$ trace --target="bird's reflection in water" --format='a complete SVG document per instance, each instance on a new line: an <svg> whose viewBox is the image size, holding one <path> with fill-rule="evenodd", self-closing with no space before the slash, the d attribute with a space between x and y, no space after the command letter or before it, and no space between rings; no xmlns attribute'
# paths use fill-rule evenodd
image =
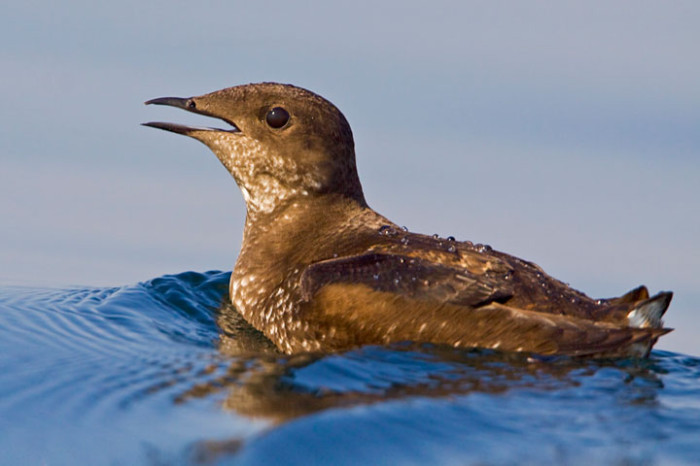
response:
<svg viewBox="0 0 700 466"><path fill-rule="evenodd" d="M267 420L274 425L319 411L419 397L446 398L474 393L503 394L513 390L533 390L541 392L557 392L586 383L608 383L622 400L634 403L653 403L662 383L652 369L653 360L590 360L505 353L488 350L468 350L406 343L384 347L365 347L339 354L306 354L291 356L282 354L259 332L250 326L229 303L220 309L217 320L221 330L219 350L230 361L225 374L204 384L194 386L177 398L180 402L225 391L224 408L247 417Z"/></svg>

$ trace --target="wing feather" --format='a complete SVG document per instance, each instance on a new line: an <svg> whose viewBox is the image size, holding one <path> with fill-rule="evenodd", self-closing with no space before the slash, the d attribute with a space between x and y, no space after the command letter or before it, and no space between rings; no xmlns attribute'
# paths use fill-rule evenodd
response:
<svg viewBox="0 0 700 466"><path fill-rule="evenodd" d="M434 263L424 259L394 254L378 253L368 253L323 261L312 264L304 272L301 279L302 298L306 301L310 300L320 289L329 284L363 284L377 291L388 292L420 300L431 300L437 303L448 303L474 307L482 306L492 302L506 302L513 294L513 290L508 284L485 273L480 275L474 274L464 269Z"/></svg>

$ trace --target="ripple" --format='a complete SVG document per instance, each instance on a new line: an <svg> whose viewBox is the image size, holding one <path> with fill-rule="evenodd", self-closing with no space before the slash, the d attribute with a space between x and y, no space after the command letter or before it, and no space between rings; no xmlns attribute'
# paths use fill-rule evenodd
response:
<svg viewBox="0 0 700 466"><path fill-rule="evenodd" d="M0 365L0 400L4 410L29 405L54 404L59 398L61 403L52 408L83 415L89 407L98 405L108 398L113 409L119 409L148 395L181 385L180 390L187 390L192 380L202 369L220 359L215 349L219 337L215 314L224 296L229 274L214 272L200 274L188 273L163 277L131 287L98 289L45 290L28 288L4 288L0 298L3 324L0 328L0 339L5 357Z"/></svg>

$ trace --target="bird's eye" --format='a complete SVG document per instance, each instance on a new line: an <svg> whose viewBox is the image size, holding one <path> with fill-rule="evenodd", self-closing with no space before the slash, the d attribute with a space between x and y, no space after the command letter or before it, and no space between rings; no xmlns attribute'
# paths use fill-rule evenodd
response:
<svg viewBox="0 0 700 466"><path fill-rule="evenodd" d="M196 108L196 104L194 100L191 99L187 101L186 106L190 109L194 109Z"/></svg>
<svg viewBox="0 0 700 466"><path fill-rule="evenodd" d="M266 117L266 121L269 126L273 128L278 129L284 127L290 119L290 115L284 108L280 107L274 107L267 113Z"/></svg>

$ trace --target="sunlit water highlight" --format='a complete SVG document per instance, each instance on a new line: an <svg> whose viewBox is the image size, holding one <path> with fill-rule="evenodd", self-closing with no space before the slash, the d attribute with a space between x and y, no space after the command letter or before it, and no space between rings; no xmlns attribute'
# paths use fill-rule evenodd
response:
<svg viewBox="0 0 700 466"><path fill-rule="evenodd" d="M367 347L340 354L287 357L279 354L227 304L229 274L220 272L188 272L126 287L71 289L0 287L0 464L542 464L696 464L700 459L700 359L657 350L650 360L580 361L563 358L541 358L406 344L389 347Z"/></svg>

